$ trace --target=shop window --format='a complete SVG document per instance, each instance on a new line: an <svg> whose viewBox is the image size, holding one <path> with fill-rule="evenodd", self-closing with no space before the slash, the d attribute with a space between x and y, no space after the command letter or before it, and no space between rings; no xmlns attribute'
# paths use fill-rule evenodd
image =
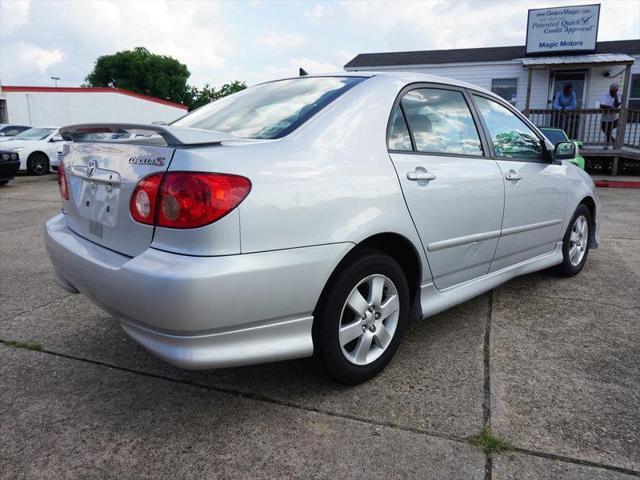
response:
<svg viewBox="0 0 640 480"><path fill-rule="evenodd" d="M517 99L517 78L504 78L500 79L492 79L491 87L491 91L501 97L515 106Z"/></svg>

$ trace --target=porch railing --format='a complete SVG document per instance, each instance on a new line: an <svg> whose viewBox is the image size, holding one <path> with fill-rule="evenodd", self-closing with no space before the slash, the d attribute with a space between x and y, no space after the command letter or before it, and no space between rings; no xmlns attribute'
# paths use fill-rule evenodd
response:
<svg viewBox="0 0 640 480"><path fill-rule="evenodd" d="M606 138L605 128L612 127L611 136L615 141L611 147L619 151L624 147L635 149L640 149L640 110L621 108L616 122L612 125L603 124L602 118L603 110L599 109L586 109L567 111L556 111L548 109L529 109L528 118L538 127L551 127L562 128L572 140L579 140L583 142L584 147L604 147Z"/></svg>

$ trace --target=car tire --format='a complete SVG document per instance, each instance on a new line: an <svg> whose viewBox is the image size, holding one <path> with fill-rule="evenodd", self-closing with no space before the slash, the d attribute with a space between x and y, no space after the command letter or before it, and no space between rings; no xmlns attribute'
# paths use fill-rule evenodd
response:
<svg viewBox="0 0 640 480"><path fill-rule="evenodd" d="M46 154L39 152L34 152L28 157L27 162L27 170L29 174L34 175L43 175L49 172L49 160Z"/></svg>
<svg viewBox="0 0 640 480"><path fill-rule="evenodd" d="M0 180L0 186L2 186L6 185L9 181L10 180Z"/></svg>
<svg viewBox="0 0 640 480"><path fill-rule="evenodd" d="M404 272L397 262L387 255L375 250L363 250L333 275L314 314L314 336L315 354L329 374L338 382L350 385L359 384L375 376L387 366L399 345L409 317L409 290Z"/></svg>
<svg viewBox="0 0 640 480"><path fill-rule="evenodd" d="M577 275L583 268L586 262L589 251L589 238L591 233L592 223L591 213L588 207L581 203L576 210L568 226L563 239L563 262L556 269L556 273L562 276L569 277Z"/></svg>

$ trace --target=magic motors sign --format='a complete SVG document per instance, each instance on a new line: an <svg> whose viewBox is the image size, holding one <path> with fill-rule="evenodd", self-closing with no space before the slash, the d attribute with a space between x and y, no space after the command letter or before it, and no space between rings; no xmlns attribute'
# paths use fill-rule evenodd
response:
<svg viewBox="0 0 640 480"><path fill-rule="evenodd" d="M552 54L562 52L594 52L596 48L597 35L600 10L600 4L595 5L587 5L537 9L529 10L527 28L526 54Z"/></svg>

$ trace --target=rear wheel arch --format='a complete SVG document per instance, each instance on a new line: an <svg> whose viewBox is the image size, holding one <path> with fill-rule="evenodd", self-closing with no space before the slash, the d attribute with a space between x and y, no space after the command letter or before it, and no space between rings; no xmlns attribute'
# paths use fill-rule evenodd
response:
<svg viewBox="0 0 640 480"><path fill-rule="evenodd" d="M377 251L388 255L398 263L404 272L409 288L411 306L414 305L419 296L421 274L422 276L421 260L415 245L408 239L402 235L391 232L386 232L370 236L351 248L338 263L329 277L316 304L314 313L325 297L330 286L336 277L342 270L347 265L363 254L373 251Z"/></svg>

